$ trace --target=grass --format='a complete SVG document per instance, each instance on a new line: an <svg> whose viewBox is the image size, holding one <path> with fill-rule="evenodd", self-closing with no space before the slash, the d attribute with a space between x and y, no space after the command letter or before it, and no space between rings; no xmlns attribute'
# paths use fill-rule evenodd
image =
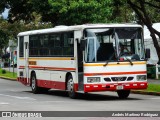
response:
<svg viewBox="0 0 160 120"><path fill-rule="evenodd" d="M0 67L0 77L4 77L14 79L18 78L17 77L17 73L10 72L2 69Z"/></svg>
<svg viewBox="0 0 160 120"><path fill-rule="evenodd" d="M149 84L147 89L144 91L153 92L160 92L160 84Z"/></svg>

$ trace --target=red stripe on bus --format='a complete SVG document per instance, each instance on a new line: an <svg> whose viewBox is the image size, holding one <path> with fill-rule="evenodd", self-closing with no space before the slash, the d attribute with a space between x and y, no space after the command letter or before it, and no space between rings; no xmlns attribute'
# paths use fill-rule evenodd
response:
<svg viewBox="0 0 160 120"><path fill-rule="evenodd" d="M57 81L43 80L37 79L37 83L38 87L51 88L62 90L66 90L66 86L67 88L66 83L66 82ZM25 85L29 85L29 83L27 83L27 79L22 77L18 77L17 80L23 84ZM78 91L78 84L76 83L74 83L74 90L77 91Z"/></svg>
<svg viewBox="0 0 160 120"><path fill-rule="evenodd" d="M138 71L134 72L114 72L100 73L84 73L84 76L92 76L105 75L118 75L131 74L146 74L148 72L144 71Z"/></svg>
<svg viewBox="0 0 160 120"><path fill-rule="evenodd" d="M29 66L29 68L39 69L52 70L64 70L75 71L77 69L75 68L67 68L53 67L49 67L35 66ZM24 66L20 66L19 69L24 69L26 67Z"/></svg>

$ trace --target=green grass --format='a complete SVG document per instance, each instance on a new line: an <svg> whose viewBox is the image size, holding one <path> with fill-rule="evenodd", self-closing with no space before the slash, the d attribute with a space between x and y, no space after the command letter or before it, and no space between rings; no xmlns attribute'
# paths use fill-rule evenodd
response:
<svg viewBox="0 0 160 120"><path fill-rule="evenodd" d="M155 92L160 92L160 84L149 84L147 89L144 91Z"/></svg>
<svg viewBox="0 0 160 120"><path fill-rule="evenodd" d="M10 72L5 70L7 72L4 72L4 70L0 68L0 77L3 77L15 79L17 78L17 73Z"/></svg>

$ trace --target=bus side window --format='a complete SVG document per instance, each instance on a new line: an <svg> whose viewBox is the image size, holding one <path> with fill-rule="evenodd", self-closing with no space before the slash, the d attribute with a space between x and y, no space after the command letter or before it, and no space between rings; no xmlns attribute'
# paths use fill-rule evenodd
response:
<svg viewBox="0 0 160 120"><path fill-rule="evenodd" d="M73 32L66 32L68 33L64 33L63 36L63 46L62 44L63 48L63 56L73 56L74 54L73 50L74 52L73 48L74 50L74 46L73 39L74 39Z"/></svg>
<svg viewBox="0 0 160 120"><path fill-rule="evenodd" d="M39 36L37 35L32 35L28 38L30 39L29 48L29 56L39 56L39 49L40 45Z"/></svg>
<svg viewBox="0 0 160 120"><path fill-rule="evenodd" d="M20 36L19 41L19 57L23 57L24 55L24 36Z"/></svg>
<svg viewBox="0 0 160 120"><path fill-rule="evenodd" d="M50 55L51 56L62 56L62 52L61 41L61 34L57 33L52 33L49 38L50 38L49 41L49 49L50 53L49 51Z"/></svg>

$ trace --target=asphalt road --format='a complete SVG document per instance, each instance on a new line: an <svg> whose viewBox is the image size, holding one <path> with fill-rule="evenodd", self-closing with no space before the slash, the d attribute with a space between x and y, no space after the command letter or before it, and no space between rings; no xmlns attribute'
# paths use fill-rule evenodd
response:
<svg viewBox="0 0 160 120"><path fill-rule="evenodd" d="M127 99L122 100L118 98L117 94L114 92L103 92L89 93L85 95L80 93L78 99L71 99L68 97L66 92L54 90L50 90L48 93L42 94L35 94L31 93L31 91L30 87L27 87L16 81L12 81L0 79L0 111L160 111L160 96L145 95L135 94L130 94L129 98ZM105 118L98 118L100 119L94 118L95 119L89 118L84 118L79 117L75 119L82 120L80 119L87 120L106 120ZM64 120L67 118L59 118L58 116L57 120ZM141 120L150 120L150 118L141 118ZM115 120L122 120L122 118L119 119L115 118ZM108 118L107 120L111 120L114 118ZM136 118L132 118L131 120L136 120ZM152 118L158 120L160 119L160 118ZM76 118L70 118L70 120L74 119ZM124 118L124 120L129 120L126 118ZM19 120L16 117L15 120ZM52 118L48 118L46 119L50 119Z"/></svg>

